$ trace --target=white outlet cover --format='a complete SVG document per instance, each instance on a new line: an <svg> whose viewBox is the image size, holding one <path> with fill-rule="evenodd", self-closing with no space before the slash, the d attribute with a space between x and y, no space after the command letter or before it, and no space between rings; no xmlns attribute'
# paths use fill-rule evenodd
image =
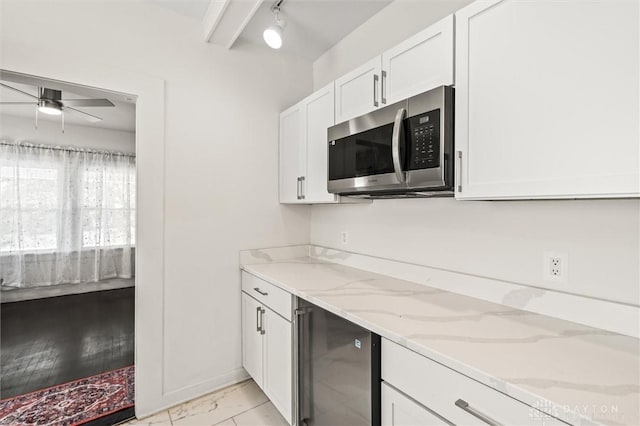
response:
<svg viewBox="0 0 640 426"><path fill-rule="evenodd" d="M569 265L568 254L564 252L548 251L543 252L543 279L548 282L555 283L564 284L568 282L569 270ZM553 275L551 269L551 258L556 258L560 259L560 267L561 275Z"/></svg>

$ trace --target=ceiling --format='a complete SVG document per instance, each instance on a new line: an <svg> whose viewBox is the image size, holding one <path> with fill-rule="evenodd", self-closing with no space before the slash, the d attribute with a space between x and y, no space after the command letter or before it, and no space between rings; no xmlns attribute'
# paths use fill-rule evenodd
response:
<svg viewBox="0 0 640 426"><path fill-rule="evenodd" d="M389 4L392 0L285 0L281 8L281 16L286 22L283 41L282 51L311 60L315 60L356 28ZM265 29L275 23L274 14L269 10L274 2L267 0L260 7L242 33L240 39L254 44L265 45L262 34Z"/></svg>
<svg viewBox="0 0 640 426"><path fill-rule="evenodd" d="M116 107L78 107L77 109L102 118L102 121L95 123L86 120L83 115L69 110L64 115L65 124L70 124L135 132L135 98L129 95L49 80L3 71L0 75L0 82L30 94L37 96L39 86L62 91L62 98L73 99L96 98L108 98ZM12 116L33 119L35 124L35 105L0 105L0 116ZM28 96L0 86L0 102L35 102L36 100ZM61 123L61 117L39 113L38 120L51 121Z"/></svg>
<svg viewBox="0 0 640 426"><path fill-rule="evenodd" d="M147 0L167 9L169 9L181 15L200 20L204 17L205 13L208 8L211 1L220 1L218 0Z"/></svg>
<svg viewBox="0 0 640 426"><path fill-rule="evenodd" d="M393 0L285 0L281 8L281 16L286 22L284 41L281 51L311 60L315 60L356 28L389 4ZM275 23L274 15L270 10L275 0L261 0L262 3L241 32L239 39L243 42L261 46L265 46L262 36L264 30ZM215 2L224 2L224 0L147 0L161 7L202 22L210 3ZM249 1L247 0L232 0L236 1Z"/></svg>

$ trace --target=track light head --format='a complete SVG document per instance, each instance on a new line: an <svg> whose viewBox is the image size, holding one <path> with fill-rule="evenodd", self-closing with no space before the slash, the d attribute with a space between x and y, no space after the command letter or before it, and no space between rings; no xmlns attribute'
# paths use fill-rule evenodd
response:
<svg viewBox="0 0 640 426"><path fill-rule="evenodd" d="M281 1L279 4L272 7L272 11L274 14L276 23L264 30L263 35L264 40L266 44L270 47L274 49L280 49L283 43L283 36L285 24L284 20L281 19L280 14L280 7Z"/></svg>

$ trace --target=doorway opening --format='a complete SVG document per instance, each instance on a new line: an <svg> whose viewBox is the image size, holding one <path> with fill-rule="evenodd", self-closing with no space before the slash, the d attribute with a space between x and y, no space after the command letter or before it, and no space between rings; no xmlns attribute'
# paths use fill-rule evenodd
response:
<svg viewBox="0 0 640 426"><path fill-rule="evenodd" d="M0 372L0 423L23 423L22 419L36 415L67 424L77 424L99 419L113 424L134 416L134 355L136 204L135 97L129 95L0 70Z"/></svg>

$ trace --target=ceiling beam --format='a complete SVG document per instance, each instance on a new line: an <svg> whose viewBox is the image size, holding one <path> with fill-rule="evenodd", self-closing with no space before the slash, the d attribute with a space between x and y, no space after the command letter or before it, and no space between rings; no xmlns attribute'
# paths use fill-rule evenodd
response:
<svg viewBox="0 0 640 426"><path fill-rule="evenodd" d="M208 8L203 19L203 31L204 41L223 46L230 49L238 38L258 9L264 0L211 0Z"/></svg>
<svg viewBox="0 0 640 426"><path fill-rule="evenodd" d="M203 29L204 41L209 42L216 28L228 6L231 0L211 0L202 21Z"/></svg>

